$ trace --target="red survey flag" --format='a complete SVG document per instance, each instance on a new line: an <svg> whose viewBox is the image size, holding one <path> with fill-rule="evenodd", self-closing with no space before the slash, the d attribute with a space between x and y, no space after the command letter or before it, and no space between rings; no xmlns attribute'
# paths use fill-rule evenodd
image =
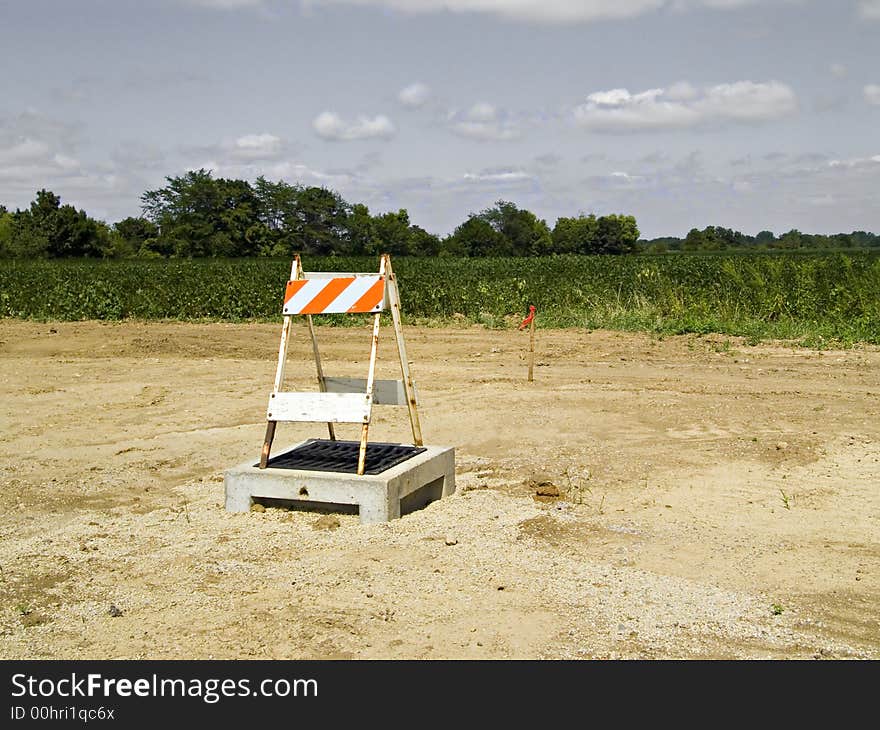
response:
<svg viewBox="0 0 880 730"><path fill-rule="evenodd" d="M534 318L536 313L536 307L533 305L529 305L529 314L520 324L518 329L521 330L525 329L526 327L530 325Z"/></svg>

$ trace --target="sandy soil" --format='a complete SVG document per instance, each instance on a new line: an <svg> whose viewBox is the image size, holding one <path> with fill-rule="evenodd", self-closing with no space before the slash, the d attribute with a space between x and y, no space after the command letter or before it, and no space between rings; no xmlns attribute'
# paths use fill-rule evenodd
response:
<svg viewBox="0 0 880 730"><path fill-rule="evenodd" d="M880 658L880 350L816 351L773 345L749 346L732 339L539 330L536 382L525 382L525 333L474 328L407 330L427 443L456 446L458 493L387 525L361 526L354 515L327 516L280 509L229 515L223 509L222 470L259 454L279 332L278 325L1 322L0 331L0 651L2 658ZM369 338L367 330L321 328L328 374L363 375ZM288 372L292 389L315 389L306 330L297 324ZM380 408L372 433L377 440L407 440L406 410ZM324 432L320 426L280 425L275 449ZM395 377L393 339L383 329L379 377ZM561 498L536 499L534 482L551 481Z"/></svg>

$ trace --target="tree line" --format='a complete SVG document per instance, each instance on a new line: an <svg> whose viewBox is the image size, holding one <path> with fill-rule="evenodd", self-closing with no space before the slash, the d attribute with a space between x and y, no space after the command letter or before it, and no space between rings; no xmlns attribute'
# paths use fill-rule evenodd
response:
<svg viewBox="0 0 880 730"><path fill-rule="evenodd" d="M142 214L108 225L63 202L52 191L40 190L29 208L12 212L0 205L0 258L67 257L123 258L134 257L288 257L294 252L318 255L370 255L387 252L398 256L534 256L561 253L627 253L635 250L639 235L635 217L626 215L560 217L552 229L533 213L503 199L485 210L472 214L448 236L440 237L412 223L406 209L373 215L365 204L346 202L339 193L326 188L268 181L262 176L252 183L244 180L217 178L204 169L166 178L166 186L141 195Z"/></svg>
<svg viewBox="0 0 880 730"><path fill-rule="evenodd" d="M840 248L880 246L880 237L862 231L826 236L790 231L778 237L768 230L752 236L717 226L691 230L685 238L670 237L641 241L636 219L630 215L582 215L558 218L553 228L530 211L502 199L491 207L472 214L450 234L442 238L412 223L406 210L372 215L365 204L348 202L338 193L327 188L269 181L260 176L254 182L214 177L211 171L203 169L165 178L166 186L141 195L142 215L107 224L66 203L51 191L41 189L27 209L11 211L0 204L0 258L109 258L288 257L295 252L316 255L372 255L386 252L398 256L512 257L563 254L623 254L636 252L703 251L750 248Z"/></svg>
<svg viewBox="0 0 880 730"><path fill-rule="evenodd" d="M651 253L665 253L671 251L714 251L737 250L804 250L866 248L880 247L880 235L864 231L854 231L850 233L824 234L810 234L794 229L777 236L772 231L764 230L753 236L732 229L716 226L708 226L703 230L692 228L684 238L672 237L665 237L639 241L638 246L639 250Z"/></svg>

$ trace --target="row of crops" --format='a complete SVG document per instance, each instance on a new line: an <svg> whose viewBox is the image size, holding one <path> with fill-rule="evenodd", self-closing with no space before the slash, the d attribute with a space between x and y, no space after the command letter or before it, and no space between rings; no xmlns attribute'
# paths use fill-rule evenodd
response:
<svg viewBox="0 0 880 730"><path fill-rule="evenodd" d="M490 326L507 326L533 304L537 305L541 326L631 329L665 332L716 332L757 337L795 338L810 344L833 342L880 342L880 256L874 252L821 254L687 255L607 257L566 256L536 259L396 259L393 264L400 282L405 320L414 323L478 322ZM0 316L49 320L80 320L85 319L272 320L280 318L280 303L290 261L258 260L132 261L111 262L67 261L20 261L0 263ZM308 270L376 271L376 259L314 258L304 262ZM351 318L328 318L331 324L347 323Z"/></svg>

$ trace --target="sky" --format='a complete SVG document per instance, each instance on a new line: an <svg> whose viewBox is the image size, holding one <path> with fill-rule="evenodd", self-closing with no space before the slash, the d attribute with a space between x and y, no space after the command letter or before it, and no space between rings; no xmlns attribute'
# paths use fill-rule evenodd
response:
<svg viewBox="0 0 880 730"><path fill-rule="evenodd" d="M636 216L643 238L686 234L691 228L717 224L754 234L761 230L827 233L857 230L880 232L880 0L0 0L0 205L25 208L42 187L109 223L140 212L140 195L191 169L210 168L216 176L326 186L378 213L406 207L412 222L441 235L499 200L511 201L553 224L562 215L625 213Z"/></svg>

